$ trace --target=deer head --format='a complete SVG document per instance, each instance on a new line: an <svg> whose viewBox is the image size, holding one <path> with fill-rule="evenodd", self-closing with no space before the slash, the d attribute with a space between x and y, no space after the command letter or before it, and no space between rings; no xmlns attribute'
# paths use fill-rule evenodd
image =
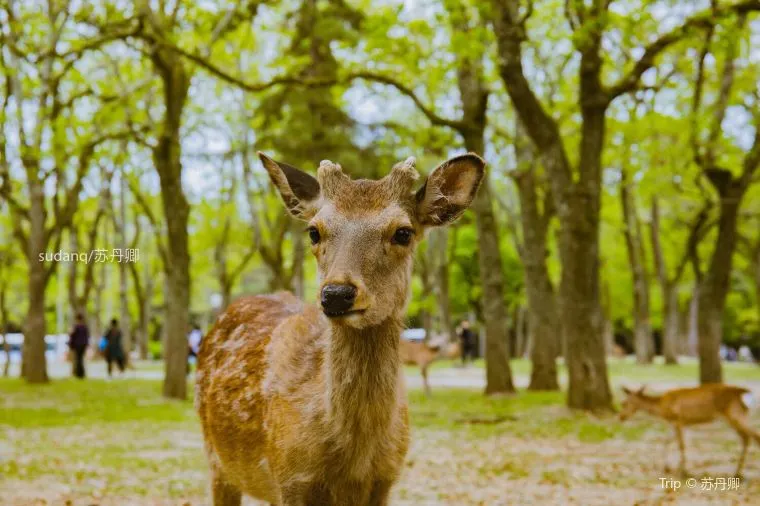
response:
<svg viewBox="0 0 760 506"><path fill-rule="evenodd" d="M396 164L388 175L379 180L352 180L335 162L321 161L316 178L297 168L274 160L259 152L264 166L290 213L295 217L308 223L306 230L319 268L319 298L323 312L333 324L361 328L377 325L391 318L401 320L404 315L410 285L414 248L423 237L426 227L445 225L457 219L472 202L484 174L485 161L475 154L458 155L435 168L422 186L415 193L414 186L418 178L414 157Z"/></svg>
<svg viewBox="0 0 760 506"><path fill-rule="evenodd" d="M627 395L621 406L621 411L619 415L619 420L624 421L628 419L640 409L644 407L645 403L644 395L645 385L635 391L623 386L622 391Z"/></svg>

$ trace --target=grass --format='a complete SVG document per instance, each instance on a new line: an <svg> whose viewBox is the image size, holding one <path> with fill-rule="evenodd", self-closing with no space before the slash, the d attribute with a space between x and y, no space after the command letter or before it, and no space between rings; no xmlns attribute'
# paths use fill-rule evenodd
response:
<svg viewBox="0 0 760 506"><path fill-rule="evenodd" d="M690 381L697 382L699 377L698 362L692 357L681 357L679 365L665 365L660 356L651 365L638 365L633 357L623 357L621 358L608 358L607 363L609 375L612 383L616 385L628 382L632 383ZM727 382L760 381L760 368L758 364L738 362L723 362L724 380ZM511 359L510 364L513 375L518 376L529 376L531 371L531 364L529 359ZM448 369L458 366L461 362L457 360L440 360L431 365L432 369ZM485 369L485 363L483 359L477 359L469 366L481 369ZM561 361L558 365L558 371L561 378L566 375L566 368ZM415 371L415 367L408 367L408 371Z"/></svg>
<svg viewBox="0 0 760 506"><path fill-rule="evenodd" d="M563 392L519 392L513 396L485 397L479 390L435 388L432 398L413 388L409 393L413 443L404 478L396 489L394 504L488 504L499 502L504 490L516 491L513 481L520 483L521 490L541 490L540 497L516 502L558 503L563 498L545 499L560 490L626 490L630 498L655 483L653 463L662 457L662 440L670 435L667 425L640 415L624 424L611 415L601 417L565 409ZM207 469L198 422L190 401L163 401L160 381L133 379L114 380L56 380L47 385L31 386L17 379L0 379L0 490L12 493L4 504L34 504L40 497L50 504L132 504L207 504ZM610 374L614 385L692 380L696 375L696 364L639 366L627 360L610 360ZM719 426L707 437L696 438L691 455L697 464L725 471L738 450L734 433ZM760 381L760 368L743 364L725 364L726 381ZM529 363L515 359L512 370L517 376L529 373ZM752 472L760 476L756 452L747 458ZM599 496L589 496L576 502L597 505ZM155 370L155 364L138 364L138 369ZM760 494L760 487L748 488L746 494ZM760 424L757 414L752 424Z"/></svg>

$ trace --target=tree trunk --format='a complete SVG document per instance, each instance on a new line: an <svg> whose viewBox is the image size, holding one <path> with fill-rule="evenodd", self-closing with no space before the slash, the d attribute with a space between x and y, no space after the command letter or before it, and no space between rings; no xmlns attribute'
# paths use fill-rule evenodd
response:
<svg viewBox="0 0 760 506"><path fill-rule="evenodd" d="M478 233L478 256L481 281L486 348L485 352L486 370L486 394L507 393L515 392L509 363L508 334L508 321L504 296L504 284L497 228L492 206L489 179L486 175L472 206L476 218ZM483 153L482 149L473 149L468 146L468 150Z"/></svg>
<svg viewBox="0 0 760 506"><path fill-rule="evenodd" d="M699 298L700 288L698 282L695 282L692 298L691 298L688 310L688 338L687 338L689 353L692 356L697 356L698 349L699 335L698 324L700 308L699 307Z"/></svg>
<svg viewBox="0 0 760 506"><path fill-rule="evenodd" d="M602 331L599 315L600 311L598 288L599 259L598 252L599 213L590 208L586 197L578 194L578 187L568 192L567 198L557 201L561 225L560 233L562 272L559 303L562 326L567 353L566 357L569 381L568 400L569 407L589 410L610 408L611 394L609 386Z"/></svg>
<svg viewBox="0 0 760 506"><path fill-rule="evenodd" d="M143 308L143 315L141 323L141 332L140 355L143 360L149 358L148 347L150 336L149 330L152 317L152 304L154 284L153 278L151 275L150 266L146 266L145 273L145 282Z"/></svg>
<svg viewBox="0 0 760 506"><path fill-rule="evenodd" d="M7 283L3 281L0 285L0 335L2 335L3 343L3 349L6 359L3 370L3 376L8 378L11 359L9 342L7 342L8 326L9 316L8 318L7 295Z"/></svg>
<svg viewBox="0 0 760 506"><path fill-rule="evenodd" d="M700 288L699 297L699 312L697 321L700 380L701 384L722 383L722 369L720 357L720 349L722 338L723 313L731 275L733 255L737 238L737 220L739 207L743 193L727 191L721 193L718 233L709 267Z"/></svg>
<svg viewBox="0 0 760 506"><path fill-rule="evenodd" d="M25 326L22 360L23 377L30 383L44 383L48 381L45 353L46 349L45 340L46 329L45 312L45 291L46 287L45 266L44 262L37 262L36 258L28 265L29 271L28 290L29 300Z"/></svg>
<svg viewBox="0 0 760 506"><path fill-rule="evenodd" d="M670 365L674 365L678 363L677 357L679 352L678 348L679 338L679 321L678 298L677 287L669 285L663 288L663 315L662 336L663 340L662 345L663 354L666 364Z"/></svg>
<svg viewBox="0 0 760 506"><path fill-rule="evenodd" d="M166 314L166 336L164 353L165 367L165 375L163 387L163 396L170 398L185 399L187 394L187 334L189 330L189 295L190 291L188 237L187 230L189 207L181 186L181 167L179 157L179 139L177 135L172 142L173 146L158 151L155 158L161 181L161 192L165 218L167 223L169 261L165 267L168 288L166 300L167 309Z"/></svg>
<svg viewBox="0 0 760 506"><path fill-rule="evenodd" d="M515 317L514 321L515 327L515 344L513 357L520 358L524 357L527 341L527 335L526 310L522 305L518 305L515 310Z"/></svg>
<svg viewBox="0 0 760 506"><path fill-rule="evenodd" d="M190 276L189 271L190 261L187 229L190 209L182 187L182 173L180 132L182 116L190 84L190 77L179 55L156 48L153 55L154 66L162 81L165 110L158 143L153 149L153 158L160 182L163 212L166 222L168 262L164 265L167 280L166 309L166 335L164 351L165 375L163 386L163 395L168 398L185 399L187 394L187 376L188 353L187 335L189 331Z"/></svg>
<svg viewBox="0 0 760 506"><path fill-rule="evenodd" d="M449 277L448 252L449 246L449 228L441 227L431 231L428 238L428 246L434 248L434 253L436 257L434 281L436 288L435 292L437 297L438 315L441 327L441 331L446 335L448 342L453 342L457 339L455 327L450 308Z"/></svg>
<svg viewBox="0 0 760 506"><path fill-rule="evenodd" d="M668 275L660 239L660 232L659 209L657 198L653 198L652 202L650 231L653 255L662 296L662 351L666 364L672 365L677 364L679 337L679 315L677 282L680 277L680 267L675 279L671 280Z"/></svg>
<svg viewBox="0 0 760 506"><path fill-rule="evenodd" d="M647 364L652 362L654 347L649 311L649 285L643 258L640 254L642 239L638 233L639 228L637 215L626 170L621 170L621 176L620 193L624 223L624 233L627 251L633 279L634 321L634 339L637 363L642 364Z"/></svg>
<svg viewBox="0 0 760 506"><path fill-rule="evenodd" d="M131 320L129 311L128 288L128 267L126 262L126 258L122 258L118 265L119 273L120 323L122 335L122 344L124 352L125 364L127 367L131 367L130 360L132 349L132 333ZM122 255L126 256L126 251L129 247L126 235L126 183L123 166L122 166L119 179L120 183L119 204L119 214L117 231L119 236L119 247L122 248Z"/></svg>
<svg viewBox="0 0 760 506"><path fill-rule="evenodd" d="M527 168L514 176L520 202L520 219L523 241L520 253L524 268L524 281L527 299L528 319L532 344L530 349L531 367L531 377L528 390L558 390L556 359L562 352L560 344L561 332L557 311L555 291L550 278L546 260L548 256L547 235L550 218L554 215L551 193L546 188L543 210L539 211L539 198L534 168ZM519 166L528 166L533 154L526 149L521 149L521 145L528 143L526 138L521 142L515 142ZM522 126L518 121L517 128L518 133L522 132Z"/></svg>
<svg viewBox="0 0 760 506"><path fill-rule="evenodd" d="M562 273L559 294L559 310L569 376L568 407L589 410L610 409L612 402L605 357L599 291L599 228L601 197L602 150L604 146L606 110L610 102L601 80L602 68L601 46L603 22L586 22L578 70L580 83L577 103L582 117L578 155L577 171L571 165L557 121L545 111L523 71L521 45L524 40L524 22L520 21L519 6L513 3L494 2L493 24L498 50L498 69L516 113L532 141L551 180L552 192L560 224L559 238Z"/></svg>
<svg viewBox="0 0 760 506"><path fill-rule="evenodd" d="M689 322L690 318L691 298L684 304L679 304L678 311L678 353L681 355L691 355L692 353L689 347L689 330L690 326Z"/></svg>

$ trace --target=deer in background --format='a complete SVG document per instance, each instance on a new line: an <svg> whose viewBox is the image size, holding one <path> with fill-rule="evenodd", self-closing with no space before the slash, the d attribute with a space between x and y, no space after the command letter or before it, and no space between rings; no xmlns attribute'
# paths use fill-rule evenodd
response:
<svg viewBox="0 0 760 506"><path fill-rule="evenodd" d="M412 365L420 367L425 394L430 397L431 391L428 381L428 368L434 361L445 358L452 359L458 358L461 354L460 344L456 343L445 343L434 345L428 342L418 342L402 339L400 346L401 362L406 365Z"/></svg>
<svg viewBox="0 0 760 506"><path fill-rule="evenodd" d="M622 405L620 420L626 420L638 410L645 411L669 422L674 428L680 451L680 460L679 469L682 474L686 474L686 464L683 428L687 426L710 422L720 417L726 420L741 438L742 448L735 474L740 477L750 440L754 439L760 445L760 434L748 424L748 414L755 401L749 389L719 384L708 384L697 387L670 390L661 395L649 395L644 393L644 386L636 392L624 387L623 391L627 396Z"/></svg>
<svg viewBox="0 0 760 506"><path fill-rule="evenodd" d="M195 393L211 473L213 506L240 506L242 493L279 505L386 505L391 487L399 476L409 443L407 404L399 347L411 279L413 251L428 227L447 224L459 217L472 202L484 174L485 161L473 153L456 157L435 168L418 191L412 192L417 175L413 157L393 167L389 175L377 181L350 179L336 163L321 161L316 177L259 153L261 160L291 215L308 222L307 230L319 270L319 305L306 305L289 293L239 298L222 313L200 346Z"/></svg>

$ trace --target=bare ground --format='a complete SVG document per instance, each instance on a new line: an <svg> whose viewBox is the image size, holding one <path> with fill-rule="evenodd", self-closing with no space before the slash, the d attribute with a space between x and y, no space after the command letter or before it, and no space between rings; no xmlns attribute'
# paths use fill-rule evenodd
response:
<svg viewBox="0 0 760 506"><path fill-rule="evenodd" d="M760 494L760 449L751 446L745 471L738 490L708 490L702 483L702 477L727 479L733 472L740 445L732 431L722 423L688 431L687 447L690 471L696 487L688 488L685 478L679 491L662 487L660 478L680 478L664 471L664 441L670 438L670 432L655 428L636 441L614 438L599 442L582 442L573 437L529 440L505 434L480 439L467 433L422 429L416 430L403 478L395 488L392 503L402 505L509 505L513 504L636 505L680 504L687 505L755 504ZM102 458L90 464L84 459L60 460L62 455L72 455L66 439L76 438L76 446L89 446L97 452L99 435L93 434L67 434L64 428L38 434L42 444L53 444L49 457L62 473L25 479L1 480L0 505L88 505L111 506L134 505L209 505L200 436L197 431L160 430L124 446L120 459L150 462L129 473L120 473L118 468L104 472ZM12 440L3 442L0 450L4 457L16 458L21 466L35 458L18 453ZM677 456L675 444L670 444L669 460L674 467ZM24 438L33 440L36 435L24 430ZM131 498L130 489L139 490L139 498ZM551 415L545 420L530 423L552 423ZM11 439L22 434L8 432ZM115 451L112 444L105 452Z"/></svg>

